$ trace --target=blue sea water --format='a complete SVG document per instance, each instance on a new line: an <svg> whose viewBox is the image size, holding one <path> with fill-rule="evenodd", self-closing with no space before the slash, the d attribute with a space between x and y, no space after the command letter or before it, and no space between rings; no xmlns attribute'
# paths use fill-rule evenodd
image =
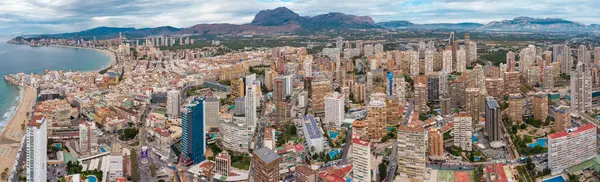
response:
<svg viewBox="0 0 600 182"><path fill-rule="evenodd" d="M107 65L110 61L110 57L99 51L87 49L75 48L51 47L32 47L25 45L21 45L7 44L2 41L0 44L0 128L4 128L5 124L11 119L21 98L22 92L20 88L10 85L3 80L3 75L21 72L28 73L43 73L45 69L62 70L85 71L97 70Z"/></svg>

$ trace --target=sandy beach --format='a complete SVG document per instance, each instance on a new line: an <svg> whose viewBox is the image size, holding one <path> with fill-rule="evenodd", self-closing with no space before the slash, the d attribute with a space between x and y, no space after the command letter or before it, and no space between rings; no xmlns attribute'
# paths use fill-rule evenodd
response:
<svg viewBox="0 0 600 182"><path fill-rule="evenodd" d="M116 64L117 62L116 54L112 51L104 49L100 49L85 47L70 46L54 45L50 45L53 47L71 48L80 49L87 49L92 50L99 51L107 55L111 59L107 64L96 70L91 71L93 72L97 72L104 69Z"/></svg>
<svg viewBox="0 0 600 182"><path fill-rule="evenodd" d="M25 87L23 92L23 96L19 105L11 120L7 124L3 130L0 139L0 161L5 161L0 164L0 170L4 170L5 168L12 169L17 152L19 148L22 137L24 135L25 131L22 126L22 124L29 121L29 113L34 105L36 101L37 96L35 89L29 87Z"/></svg>

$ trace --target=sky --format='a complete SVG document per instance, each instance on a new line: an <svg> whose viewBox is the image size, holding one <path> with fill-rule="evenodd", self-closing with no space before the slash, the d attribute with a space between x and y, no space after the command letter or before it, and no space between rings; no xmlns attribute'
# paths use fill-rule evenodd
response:
<svg viewBox="0 0 600 182"><path fill-rule="evenodd" d="M31 34L74 32L101 26L126 27L144 28L162 26L171 26L183 28L202 23L227 23L240 24L249 23L260 10L271 9L284 6L303 16L313 16L330 12L337 12L372 17L375 22L398 20L406 20L415 23L448 23L467 22L486 23L508 19L512 19L519 16L527 16L539 18L561 18L587 24L600 24L600 3L588 0L471 0L310 0L0 0L0 38Z"/></svg>

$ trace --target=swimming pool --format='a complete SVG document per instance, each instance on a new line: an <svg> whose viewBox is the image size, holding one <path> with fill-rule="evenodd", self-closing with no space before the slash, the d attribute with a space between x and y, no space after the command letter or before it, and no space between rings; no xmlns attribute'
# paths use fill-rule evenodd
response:
<svg viewBox="0 0 600 182"><path fill-rule="evenodd" d="M478 140L476 136L474 134L472 137L472 142L476 143L477 141L478 143Z"/></svg>
<svg viewBox="0 0 600 182"><path fill-rule="evenodd" d="M548 179L541 181L544 182L565 182L565 179L561 176L558 176Z"/></svg>
<svg viewBox="0 0 600 182"><path fill-rule="evenodd" d="M100 148L101 153L103 153L107 151L103 148Z"/></svg>
<svg viewBox="0 0 600 182"><path fill-rule="evenodd" d="M535 139L537 140L533 143L527 144L527 146L532 148L539 145L539 146L544 147L546 147L547 143L547 139L545 138L538 138L540 139Z"/></svg>
<svg viewBox="0 0 600 182"><path fill-rule="evenodd" d="M88 182L96 182L97 180L95 176L88 176Z"/></svg>
<svg viewBox="0 0 600 182"><path fill-rule="evenodd" d="M339 132L335 131L330 131L332 130L328 131L329 133L330 138L333 139L337 138L337 137L339 134Z"/></svg>

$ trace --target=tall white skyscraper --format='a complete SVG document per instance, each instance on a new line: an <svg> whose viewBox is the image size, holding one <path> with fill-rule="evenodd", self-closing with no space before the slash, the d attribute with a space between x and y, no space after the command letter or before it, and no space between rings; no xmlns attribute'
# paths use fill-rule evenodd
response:
<svg viewBox="0 0 600 182"><path fill-rule="evenodd" d="M344 119L345 109L344 102L345 100L343 95L337 92L333 92L325 98L325 122L332 126L339 127L341 126Z"/></svg>
<svg viewBox="0 0 600 182"><path fill-rule="evenodd" d="M470 64L474 62L476 62L477 58L477 43L472 41L466 41L465 45L466 53L466 64Z"/></svg>
<svg viewBox="0 0 600 182"><path fill-rule="evenodd" d="M456 70L454 71L463 73L462 72L466 71L466 64L467 60L466 50L464 49L461 49L457 50L457 55Z"/></svg>
<svg viewBox="0 0 600 182"><path fill-rule="evenodd" d="M433 51L428 49L428 50L425 51L424 56L424 71L426 75L434 71L433 67L434 57Z"/></svg>
<svg viewBox="0 0 600 182"><path fill-rule="evenodd" d="M305 59L303 63L304 73L305 76L312 76L312 57L309 59Z"/></svg>
<svg viewBox="0 0 600 182"><path fill-rule="evenodd" d="M577 69L571 72L570 88L571 104L572 112L581 113L591 108L592 106L592 95L591 91L592 91L591 75L585 64L580 61L577 65Z"/></svg>
<svg viewBox="0 0 600 182"><path fill-rule="evenodd" d="M366 140L356 139L352 139L352 154L353 158L352 163L353 167L352 170L353 174L352 177L352 181L361 182L368 182L372 181L371 176L371 153L370 142Z"/></svg>
<svg viewBox="0 0 600 182"><path fill-rule="evenodd" d="M442 72L451 73L452 73L453 69L452 68L452 50L448 49L442 52Z"/></svg>
<svg viewBox="0 0 600 182"><path fill-rule="evenodd" d="M47 181L47 156L46 152L47 148L47 122L45 117L41 116L34 116L27 126L26 141L26 166L27 182L42 182Z"/></svg>
<svg viewBox="0 0 600 182"><path fill-rule="evenodd" d="M256 79L256 74L249 74L251 75L246 75L245 78L245 86L248 87L250 85L254 84L254 82Z"/></svg>
<svg viewBox="0 0 600 182"><path fill-rule="evenodd" d="M99 132L96 127L95 123L91 123L85 122L86 123L79 124L79 140L80 152L84 153L88 153L94 155L98 153L98 136Z"/></svg>
<svg viewBox="0 0 600 182"><path fill-rule="evenodd" d="M257 105L255 97L256 97L256 87L252 86L246 88L246 93L244 101L245 101L245 112L246 124L248 127L255 128L256 126L257 114L256 109Z"/></svg>
<svg viewBox="0 0 600 182"><path fill-rule="evenodd" d="M171 90L167 92L167 113L169 118L171 119L175 119L180 117L180 99L181 101L180 91L178 90Z"/></svg>
<svg viewBox="0 0 600 182"><path fill-rule="evenodd" d="M418 52L414 51L408 51L409 60L410 66L410 75L413 77L415 77L419 75L419 61Z"/></svg>

